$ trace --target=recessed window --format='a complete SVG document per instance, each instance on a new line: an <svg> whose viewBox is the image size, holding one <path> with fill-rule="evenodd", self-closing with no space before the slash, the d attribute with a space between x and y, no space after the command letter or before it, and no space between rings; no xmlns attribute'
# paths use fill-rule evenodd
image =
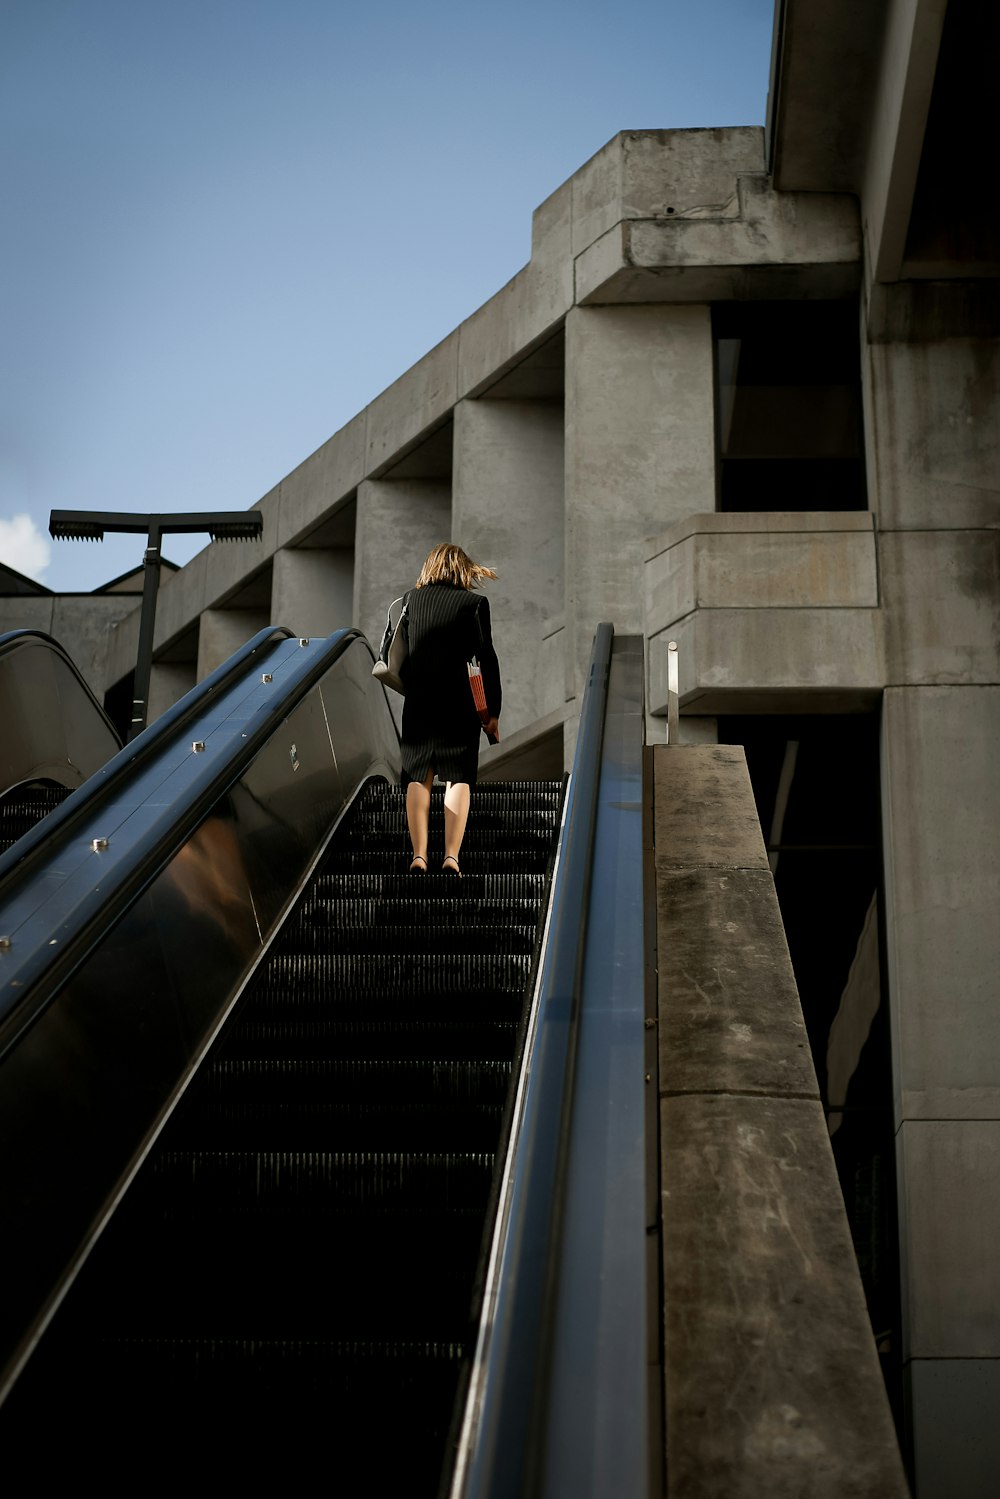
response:
<svg viewBox="0 0 1000 1499"><path fill-rule="evenodd" d="M853 302L722 303L713 310L716 369L718 508L723 511L866 510L857 307Z"/></svg>

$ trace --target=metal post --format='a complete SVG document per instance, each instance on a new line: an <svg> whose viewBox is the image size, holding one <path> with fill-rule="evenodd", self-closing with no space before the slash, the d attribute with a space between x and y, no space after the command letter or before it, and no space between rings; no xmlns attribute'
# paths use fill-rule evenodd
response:
<svg viewBox="0 0 1000 1499"><path fill-rule="evenodd" d="M669 641L667 647L668 655L667 742L670 746L677 744L679 739L679 689L678 648L675 641Z"/></svg>
<svg viewBox="0 0 1000 1499"><path fill-rule="evenodd" d="M148 544L144 554L144 581L137 655L134 679L132 716L127 738L130 743L146 727L152 660L156 606L161 564L160 531L154 522L149 529Z"/></svg>
<svg viewBox="0 0 1000 1499"><path fill-rule="evenodd" d="M127 737L130 742L146 727L153 649L155 614L161 562L161 536L165 534L208 532L212 540L259 540L262 534L263 518L258 510L209 512L139 513L51 510L49 529L54 538L101 541L106 532L147 533L148 543L144 555L144 580L137 659L134 677L132 717Z"/></svg>

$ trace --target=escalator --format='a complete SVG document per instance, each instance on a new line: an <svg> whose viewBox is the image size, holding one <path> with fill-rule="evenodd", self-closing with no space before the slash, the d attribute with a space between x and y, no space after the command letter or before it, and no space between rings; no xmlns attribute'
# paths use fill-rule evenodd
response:
<svg viewBox="0 0 1000 1499"><path fill-rule="evenodd" d="M562 783L482 784L474 793L460 880L444 873L408 876L403 793L378 780L364 788L254 982L158 1142L0 1414L3 1450L56 1409L76 1463L80 1448L157 1447L158 1474L188 1472L197 1454L226 1455L227 1472L257 1473L270 1463L290 1480L324 1465L335 1442L344 1454L368 1452L369 1491L436 1495L455 1401L474 1327L475 1285L498 1151L530 987L562 794ZM444 843L441 793L432 802L431 849ZM232 1451L234 1431L254 1435Z"/></svg>
<svg viewBox="0 0 1000 1499"><path fill-rule="evenodd" d="M23 629L0 634L0 852L7 849L119 751L122 740L71 658L60 644L44 633Z"/></svg>
<svg viewBox="0 0 1000 1499"><path fill-rule="evenodd" d="M204 1478L378 1494L645 1493L646 1318L645 1126L641 826L642 645L600 626L569 783L480 784L463 849L464 877L409 874L396 732L365 641L352 629L313 643L265 630L0 856L0 1215L5 1295L0 1301L0 1463L72 1483L92 1473L114 1492L146 1492Z"/></svg>

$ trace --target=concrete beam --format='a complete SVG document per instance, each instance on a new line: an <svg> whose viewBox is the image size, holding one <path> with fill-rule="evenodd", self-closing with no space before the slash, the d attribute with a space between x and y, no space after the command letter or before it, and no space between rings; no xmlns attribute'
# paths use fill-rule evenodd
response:
<svg viewBox="0 0 1000 1499"><path fill-rule="evenodd" d="M866 229L866 275L870 282L894 281L900 274L948 0L888 0L873 91L871 116L865 120L864 133L867 148L861 179L861 200Z"/></svg>

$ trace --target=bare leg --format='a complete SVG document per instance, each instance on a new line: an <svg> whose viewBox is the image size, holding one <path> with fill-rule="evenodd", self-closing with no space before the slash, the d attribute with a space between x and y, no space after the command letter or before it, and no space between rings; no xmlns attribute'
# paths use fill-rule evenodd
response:
<svg viewBox="0 0 1000 1499"><path fill-rule="evenodd" d="M446 786L444 807L445 860L453 860L456 867L466 828L470 804L470 788L468 783L447 782Z"/></svg>
<svg viewBox="0 0 1000 1499"><path fill-rule="evenodd" d="M406 791L406 809L408 829L413 851L413 861L410 868L427 869L428 832L430 800L434 774L432 769L422 782L409 781Z"/></svg>

